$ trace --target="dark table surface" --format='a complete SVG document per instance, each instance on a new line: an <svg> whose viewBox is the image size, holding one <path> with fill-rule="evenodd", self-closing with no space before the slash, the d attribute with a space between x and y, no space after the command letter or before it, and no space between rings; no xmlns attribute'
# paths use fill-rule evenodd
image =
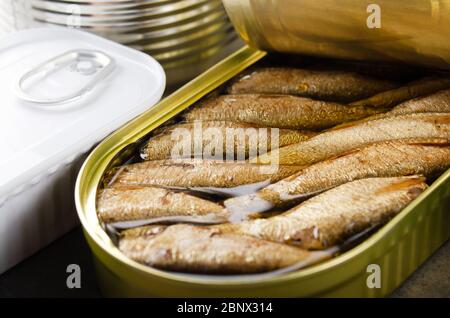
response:
<svg viewBox="0 0 450 318"><path fill-rule="evenodd" d="M81 229L77 228L41 251L0 276L0 297L102 297L97 285L90 251L84 239ZM450 241L448 241L433 255L390 296L394 297L450 297ZM69 289L66 285L67 274L66 269L69 264L78 264L81 269L81 289Z"/></svg>

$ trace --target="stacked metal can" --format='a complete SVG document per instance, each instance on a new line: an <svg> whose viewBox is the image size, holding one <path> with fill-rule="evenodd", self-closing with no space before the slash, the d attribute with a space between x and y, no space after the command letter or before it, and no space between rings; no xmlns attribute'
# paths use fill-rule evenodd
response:
<svg viewBox="0 0 450 318"><path fill-rule="evenodd" d="M241 44L230 23L220 0L66 0L31 0L33 20L48 24L73 27L93 32L97 34L148 53L154 57L162 64L166 71L169 85L182 82L193 77L222 59Z"/></svg>

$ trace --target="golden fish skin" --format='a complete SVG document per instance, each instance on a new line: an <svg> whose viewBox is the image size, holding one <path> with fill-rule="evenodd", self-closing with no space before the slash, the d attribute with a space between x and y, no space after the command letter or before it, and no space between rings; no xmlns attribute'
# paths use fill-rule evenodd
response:
<svg viewBox="0 0 450 318"><path fill-rule="evenodd" d="M286 68L272 67L255 69L249 74L244 75L232 83L228 89L229 94L285 94L296 95L316 99L342 102L346 103L371 96L380 92L392 89L398 85L391 81L380 79L342 70L316 70L292 68Z"/></svg>
<svg viewBox="0 0 450 318"><path fill-rule="evenodd" d="M292 244L305 249L323 249L340 243L351 236L368 229L385 223L399 212L422 192L427 187L423 177L415 176L411 177L375 178L364 179L346 183L312 198L280 215L264 219L260 219L231 224L225 224L217 226L222 232L249 235L259 238L276 242Z"/></svg>
<svg viewBox="0 0 450 318"><path fill-rule="evenodd" d="M242 123L238 123L227 121L205 121L203 122L193 122L177 124L161 130L161 133L151 138L141 150L141 158L145 160L159 160L172 158L172 152L180 142L177 135L173 134L176 129L180 129L179 132L183 130L191 136L191 141L188 147L188 157L207 155L207 157L212 155L221 159L232 158L243 159L247 159L250 155L255 156L266 152L272 149L272 132L270 128L263 127ZM288 129L278 129L276 137L278 140L275 148L295 143L306 140L317 134L309 131L292 130ZM217 154L211 154L205 153L206 147L210 144L214 144L213 140L222 140L219 144L221 151ZM201 143L202 147L198 150L195 147L194 143ZM242 153L244 158L238 158L237 155ZM260 128L266 132L260 133ZM214 134L220 134L220 136L214 136ZM231 141L227 140L230 135Z"/></svg>
<svg viewBox="0 0 450 318"><path fill-rule="evenodd" d="M110 223L140 220L172 216L195 216L216 215L226 220L226 214L222 206L213 202L179 192L173 192L166 189L151 187L140 188L138 187L131 187L127 188L110 188L99 191L97 201L97 209L99 218L106 223Z"/></svg>
<svg viewBox="0 0 450 318"><path fill-rule="evenodd" d="M419 98L415 98L402 103L396 106L391 110L386 113L387 116L392 116L408 114L413 113L450 113L450 89L445 89L429 95Z"/></svg>
<svg viewBox="0 0 450 318"><path fill-rule="evenodd" d="M344 125L338 129L334 129L324 132L305 141L279 148L252 160L252 162L266 163L277 162L284 165L309 165L338 155L369 143L377 142L387 140L414 138L445 138L450 140L450 113L424 113L422 114L411 114L378 119L372 121L351 123Z"/></svg>
<svg viewBox="0 0 450 318"><path fill-rule="evenodd" d="M242 94L240 95L223 95L207 99L200 103L185 115L186 121L203 120L222 120L239 122L271 127L275 127L293 129L320 130L331 127L344 122L356 120L382 112L384 110L357 106L356 107L330 102L314 100L307 98L289 95L272 95L250 94Z"/></svg>
<svg viewBox="0 0 450 318"><path fill-rule="evenodd" d="M409 139L405 140L396 140L374 143L340 156L314 164L287 178L259 190L256 194L227 199L224 203L229 212L238 214L260 212L266 211L274 207L278 207L292 204L316 194L354 180L372 177L385 177L402 176L419 174L429 176L439 173L450 167L450 147L448 139Z"/></svg>
<svg viewBox="0 0 450 318"><path fill-rule="evenodd" d="M179 224L170 226L166 228L145 227L122 232L122 236L119 242L119 249L128 257L138 262L154 267L167 270L200 273L232 274L255 273L274 270L286 267L308 259L312 253L295 247L266 241L247 236L231 234L221 234L219 230L206 227Z"/></svg>
<svg viewBox="0 0 450 318"><path fill-rule="evenodd" d="M399 104L386 113L377 114L372 116L367 117L357 121L346 123L334 127L330 130L343 128L349 126L353 126L357 123L365 122L383 118L392 117L402 115L417 113L450 113L450 89L442 90L432 94L423 97L415 98Z"/></svg>
<svg viewBox="0 0 450 318"><path fill-rule="evenodd" d="M273 170L269 169L265 166L244 162L229 162L195 159L181 159L177 160L148 161L122 166L111 171L106 179L110 178L108 187L133 186L155 186L188 188L199 187L230 188L248 184L260 183L266 181L270 183L278 181L299 171L303 167L293 166L278 166Z"/></svg>
<svg viewBox="0 0 450 318"><path fill-rule="evenodd" d="M354 102L350 105L358 106L377 107L384 108L394 106L404 101L433 93L450 87L450 78L444 77L428 77L412 82L403 86L377 94L368 98Z"/></svg>

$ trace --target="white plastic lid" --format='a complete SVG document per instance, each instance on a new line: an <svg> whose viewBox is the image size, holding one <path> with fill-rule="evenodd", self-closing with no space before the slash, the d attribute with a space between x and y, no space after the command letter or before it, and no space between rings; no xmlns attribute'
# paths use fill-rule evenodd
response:
<svg viewBox="0 0 450 318"><path fill-rule="evenodd" d="M86 32L63 28L38 28L15 33L1 39L0 44L0 203L12 192L17 192L32 181L36 182L39 177L58 168L62 164L69 162L125 123L145 111L159 101L165 88L165 74L160 64L148 55Z"/></svg>

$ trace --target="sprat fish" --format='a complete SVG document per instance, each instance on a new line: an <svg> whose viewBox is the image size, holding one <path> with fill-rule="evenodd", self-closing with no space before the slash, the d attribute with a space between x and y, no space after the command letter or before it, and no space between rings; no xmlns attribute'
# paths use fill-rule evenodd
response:
<svg viewBox="0 0 450 318"><path fill-rule="evenodd" d="M333 129L322 133L303 142L286 146L272 151L253 159L255 162L264 163L277 162L284 165L292 164L295 165L309 165L338 155L369 143L388 140L412 138L445 138L450 140L450 113L426 113L422 114L410 114L378 119L373 121L350 123L338 129Z"/></svg>
<svg viewBox="0 0 450 318"><path fill-rule="evenodd" d="M173 220L188 220L208 223L227 222L228 215L222 206L213 202L181 192L174 192L167 189L152 187L124 187L122 188L108 188L100 191L98 195L97 204L97 210L99 218L106 223L117 223L122 222L124 227L132 227L140 223L145 224L149 222L153 219L158 219L162 221Z"/></svg>
<svg viewBox="0 0 450 318"><path fill-rule="evenodd" d="M394 107L390 110L386 112L370 116L354 122L345 123L336 126L331 129L338 129L343 128L347 126L353 126L357 123L365 122L383 118L418 113L450 113L450 89L445 89L429 95L412 99L404 102Z"/></svg>
<svg viewBox="0 0 450 318"><path fill-rule="evenodd" d="M318 195L308 200L280 215L263 219L250 220L238 223L218 225L217 228L226 233L243 234L280 243L293 244L305 249L323 249L341 243L348 238L367 229L381 225L387 222L427 188L424 177L413 176L411 177L374 178L358 180L344 184Z"/></svg>
<svg viewBox="0 0 450 318"><path fill-rule="evenodd" d="M379 107L383 108L395 106L404 101L433 93L450 87L450 77L426 77L397 88L376 94L376 95L354 102L350 105L358 106Z"/></svg>
<svg viewBox="0 0 450 318"><path fill-rule="evenodd" d="M219 120L246 123L270 127L275 127L291 129L314 130L320 130L334 126L344 122L357 120L366 117L383 112L386 110L369 107L345 105L333 102L321 101L290 95L238 94L240 95L223 95L206 99L184 115L187 121L202 120Z"/></svg>
<svg viewBox="0 0 450 318"><path fill-rule="evenodd" d="M335 101L345 103L368 97L381 92L392 89L399 85L395 82L381 79L343 70L319 70L292 68L269 67L271 68L257 68L233 81L227 91L232 94L287 94L308 97L315 99Z"/></svg>
<svg viewBox="0 0 450 318"><path fill-rule="evenodd" d="M315 135L316 133L304 130L280 129L273 130L269 127L258 126L250 124L227 121L194 121L196 122L182 123L160 129L158 134L150 138L141 151L141 158L145 160L159 160L180 157L190 158L200 156L208 158L218 158L223 159L234 158L243 160L266 152L276 148L306 140Z"/></svg>
<svg viewBox="0 0 450 318"><path fill-rule="evenodd" d="M232 234L222 234L218 229L189 225L180 224L167 227L155 226L138 228L124 231L119 242L119 249L127 256L136 261L156 268L174 271L197 273L222 274L242 274L266 272L288 267L302 262L319 261L331 257L330 253L311 252L299 248L242 235Z"/></svg>
<svg viewBox="0 0 450 318"><path fill-rule="evenodd" d="M238 161L232 162L196 159L177 159L175 160L149 161L121 166L112 170L106 178L107 186L111 187L132 186L155 186L189 188L200 187L231 188L244 185L262 183L267 182L267 184L278 181L297 172L302 168L301 166L283 165L270 166Z"/></svg>
<svg viewBox="0 0 450 318"><path fill-rule="evenodd" d="M405 140L395 140L373 143L339 156L312 165L285 179L261 189L256 193L228 199L224 202L229 212L241 214L266 211L277 207L288 206L322 192L348 182L355 180L373 177L388 177L414 175L418 174L428 176L433 176L444 171L450 167L450 145L448 139L409 139Z"/></svg>

